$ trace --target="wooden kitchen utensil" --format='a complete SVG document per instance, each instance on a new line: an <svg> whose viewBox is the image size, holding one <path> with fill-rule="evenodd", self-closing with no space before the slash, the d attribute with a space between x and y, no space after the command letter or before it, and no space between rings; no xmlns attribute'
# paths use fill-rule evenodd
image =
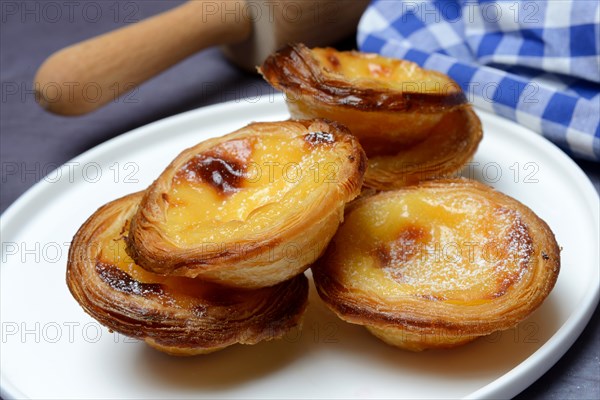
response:
<svg viewBox="0 0 600 400"><path fill-rule="evenodd" d="M80 115L93 111L195 53L212 46L221 45L227 57L236 64L247 69L252 69L261 64L269 54L290 42L302 42L310 46L320 46L330 44L352 32L369 0L271 0L223 1L193 0L168 11L138 23L99 36L68 47L53 54L40 66L35 78L36 98L42 107L53 113L64 115ZM50 85L60 92L46 90Z"/></svg>

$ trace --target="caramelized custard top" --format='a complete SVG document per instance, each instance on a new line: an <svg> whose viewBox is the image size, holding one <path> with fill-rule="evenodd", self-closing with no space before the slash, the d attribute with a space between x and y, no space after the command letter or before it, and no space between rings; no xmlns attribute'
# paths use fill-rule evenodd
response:
<svg viewBox="0 0 600 400"><path fill-rule="evenodd" d="M284 216L301 210L332 184L338 183L339 170L348 160L343 159L345 153L332 151L333 147L339 145L334 134L320 131L279 132L275 130L248 137L223 142L195 156L183 165L174 175L169 192L163 194L166 210L166 219L162 227L170 239L180 246L204 244L217 244L236 239L245 239L270 227Z"/></svg>
<svg viewBox="0 0 600 400"><path fill-rule="evenodd" d="M349 286L374 293L385 298L410 295L430 300L461 304L479 304L504 295L526 275L534 249L529 231L518 212L504 207L479 194L472 193L467 197L459 191L437 192L409 191L398 197L381 197L376 201L352 210L337 235L336 248L341 249L339 242L344 242L343 250L337 253L336 262L344 272L338 275Z"/></svg>
<svg viewBox="0 0 600 400"><path fill-rule="evenodd" d="M114 290L135 296L150 297L166 305L173 306L193 311L195 313L204 313L206 305L230 305L246 301L251 298L244 295L244 291L220 286L212 283L192 278L160 275L149 272L137 265L127 254L125 250L126 245L125 238L115 227L105 232L102 239L98 242L99 250L96 259L96 272L102 280Z"/></svg>
<svg viewBox="0 0 600 400"><path fill-rule="evenodd" d="M332 48L313 48L312 53L323 69L328 73L339 75L361 87L392 89L407 92L439 94L457 93L461 90L456 83L444 75L423 69L416 64L409 61L389 58L370 53L362 53L353 51L345 52L340 52Z"/></svg>

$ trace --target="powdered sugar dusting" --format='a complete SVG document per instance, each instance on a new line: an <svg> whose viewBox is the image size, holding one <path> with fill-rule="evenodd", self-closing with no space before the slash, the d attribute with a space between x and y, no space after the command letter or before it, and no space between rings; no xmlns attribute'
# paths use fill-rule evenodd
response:
<svg viewBox="0 0 600 400"><path fill-rule="evenodd" d="M520 214L516 211L462 198L438 203L449 213L446 223L432 223L428 225L422 225L417 229L413 224L401 230L396 240L378 251L387 278L415 287L418 293L432 295L438 298L456 299L479 298L492 298L501 296L526 273L533 250L533 244L527 227L523 222ZM430 199L430 206L439 201L435 199ZM407 230L413 233L419 231L421 235L407 234Z"/></svg>

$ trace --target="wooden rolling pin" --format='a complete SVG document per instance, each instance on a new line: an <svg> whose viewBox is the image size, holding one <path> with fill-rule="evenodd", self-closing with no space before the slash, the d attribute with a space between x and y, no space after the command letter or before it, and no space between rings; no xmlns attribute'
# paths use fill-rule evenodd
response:
<svg viewBox="0 0 600 400"><path fill-rule="evenodd" d="M261 64L269 54L290 42L302 42L310 46L323 46L341 39L354 30L369 0L338 1L334 0L280 0L260 1L256 0L238 1L192 0L171 10L135 24L113 31L68 47L53 54L40 66L35 78L36 98L42 107L53 113L64 115L81 115L97 109L163 71L197 52L212 46L221 45L228 58L243 68L252 69ZM60 88L60 95L46 89L49 85Z"/></svg>

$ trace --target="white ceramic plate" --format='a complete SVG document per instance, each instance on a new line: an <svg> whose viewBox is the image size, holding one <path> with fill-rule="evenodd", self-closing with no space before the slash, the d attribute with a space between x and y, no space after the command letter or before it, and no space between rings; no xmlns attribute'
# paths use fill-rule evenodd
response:
<svg viewBox="0 0 600 400"><path fill-rule="evenodd" d="M254 120L280 120L289 117L282 100L228 103L196 110L145 126L100 145L53 172L14 203L2 217L1 318L2 327L1 376L2 397L9 398L291 398L458 398L511 397L527 387L559 359L582 331L598 301L599 277L597 244L599 239L598 196L581 170L556 147L523 127L481 111L486 136L466 174L492 185L528 205L552 227L562 248L562 269L556 287L540 309L514 329L487 337L455 350L412 353L394 349L373 338L364 329L341 322L320 303L313 290L303 329L281 340L252 346L233 346L221 352L193 358L172 358L102 327L80 309L65 285L65 268L69 241L84 220L99 206L122 195L145 188L181 150L211 136L228 133Z"/></svg>

